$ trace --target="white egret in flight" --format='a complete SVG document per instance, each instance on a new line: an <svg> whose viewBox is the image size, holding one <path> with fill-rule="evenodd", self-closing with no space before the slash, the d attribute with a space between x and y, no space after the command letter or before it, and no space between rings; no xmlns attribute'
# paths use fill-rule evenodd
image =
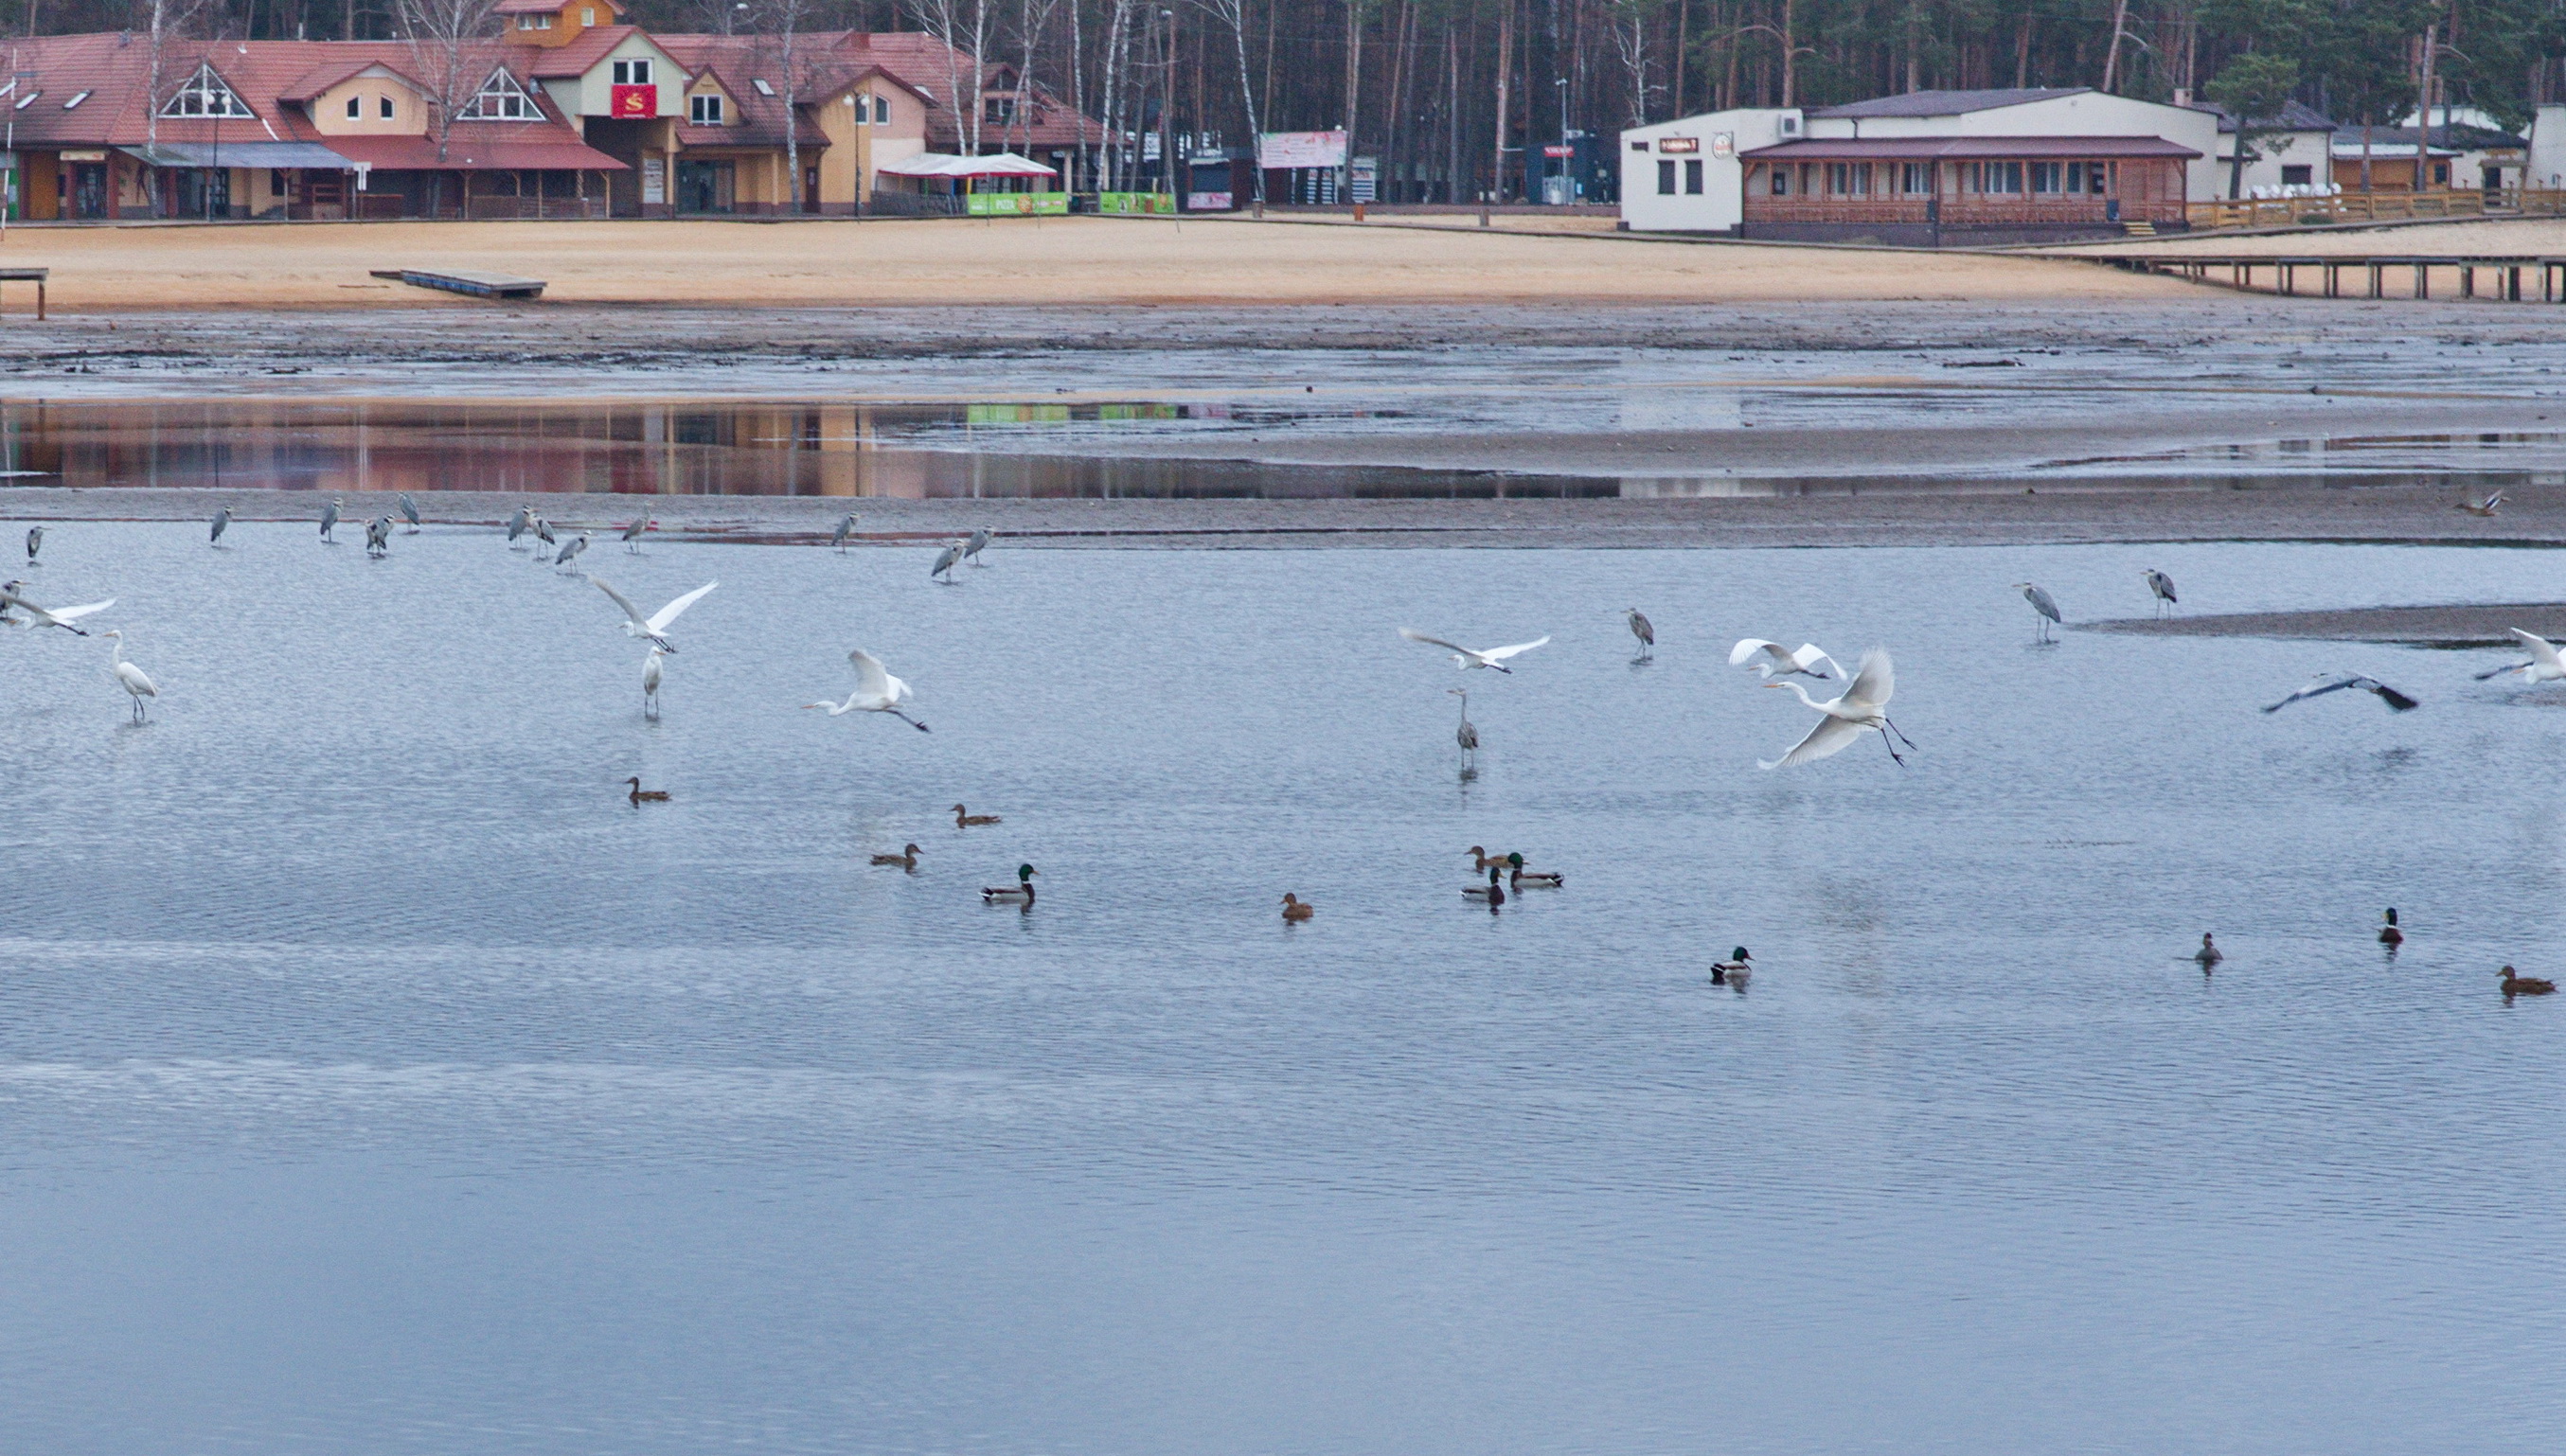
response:
<svg viewBox="0 0 2566 1456"><path fill-rule="evenodd" d="M1400 627L1399 634L1410 640L1441 647L1453 652L1456 669L1488 668L1511 674L1511 669L1503 665L1505 659L1545 644L1551 639L1548 635L1532 641L1482 650L1467 648L1448 641L1423 634L1407 627Z"/></svg>
<svg viewBox="0 0 2566 1456"><path fill-rule="evenodd" d="M2055 599L2044 589L2028 582L2013 584L2041 618L2038 640L2049 641L2049 624L2064 622Z"/></svg>
<svg viewBox="0 0 2566 1456"><path fill-rule="evenodd" d="M1804 643L1795 650L1786 650L1779 643L1763 639L1747 638L1739 641L1732 649L1727 662L1733 666L1752 665L1764 679L1799 674L1830 681L1834 674L1817 669L1821 661L1841 672L1841 667L1830 655L1813 643Z"/></svg>
<svg viewBox="0 0 2566 1456"><path fill-rule="evenodd" d="M2566 678L2566 658L2562 658L2557 648L2545 639L2518 628L2510 628L2511 633L2531 655L2527 659L2489 669L2474 675L2480 681L2508 672L2517 671L2522 673L2526 684Z"/></svg>
<svg viewBox="0 0 2566 1456"><path fill-rule="evenodd" d="M2404 712L2419 707L2419 701L2369 676L2353 674L2334 674L2320 676L2289 696L2262 709L2267 714L2276 712L2294 702L2346 689L2357 689L2374 693L2391 711Z"/></svg>
<svg viewBox="0 0 2566 1456"><path fill-rule="evenodd" d="M648 617L644 617L633 603L602 580L589 575L586 580L597 587L620 607L628 617L623 627L631 637L647 637L665 652L673 653L677 650L664 634L667 627L692 605L718 586L718 582L706 584L672 601Z"/></svg>
<svg viewBox="0 0 2566 1456"><path fill-rule="evenodd" d="M29 614L25 617L6 617L13 623L30 630L47 626L61 627L80 635L88 635L87 630L74 624L79 618L92 614L115 605L116 598L90 604L53 609L44 608L16 594L25 583L14 581L0 586L0 604L22 609Z"/></svg>
<svg viewBox="0 0 2566 1456"><path fill-rule="evenodd" d="M1879 731L1894 761L1904 764L1890 740L1891 733L1915 747L1886 715L1886 707L1894 691L1894 668L1886 649L1875 648L1865 653L1850 684L1841 696L1825 702L1814 701L1798 683L1785 681L1765 684L1794 690L1804 704L1826 715L1808 735L1777 761L1758 761L1761 769L1795 766L1834 755L1852 743L1863 731Z"/></svg>
<svg viewBox="0 0 2566 1456"><path fill-rule="evenodd" d="M852 711L889 713L922 732L928 731L927 725L899 711L898 704L912 695L909 685L901 679L890 674L881 660L860 647L849 652L849 659L857 671L858 685L844 703L823 701L803 704L806 709L825 709L833 717Z"/></svg>
<svg viewBox="0 0 2566 1456"><path fill-rule="evenodd" d="M102 636L114 643L112 658L112 676L128 693L132 704L133 720L137 723L146 721L144 698L156 699L157 689L151 680L139 667L124 659L121 629L110 629Z"/></svg>

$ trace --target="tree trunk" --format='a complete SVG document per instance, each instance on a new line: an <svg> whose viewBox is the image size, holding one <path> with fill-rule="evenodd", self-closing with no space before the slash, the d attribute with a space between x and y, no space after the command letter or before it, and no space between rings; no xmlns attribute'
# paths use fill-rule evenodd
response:
<svg viewBox="0 0 2566 1456"><path fill-rule="evenodd" d="M1509 87L1512 66L1513 0L1506 0L1506 8L1499 21L1497 60L1492 183L1487 196L1490 201L1503 200L1506 175L1505 156L1509 118Z"/></svg>
<svg viewBox="0 0 2566 1456"><path fill-rule="evenodd" d="M1346 143L1340 168L1339 201L1352 204L1353 162L1359 119L1362 43L1363 0L1346 0L1347 34L1344 106L1343 110Z"/></svg>

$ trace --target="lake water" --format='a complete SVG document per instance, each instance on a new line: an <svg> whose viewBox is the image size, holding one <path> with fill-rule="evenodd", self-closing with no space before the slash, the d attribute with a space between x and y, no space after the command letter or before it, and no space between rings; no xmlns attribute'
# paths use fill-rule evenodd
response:
<svg viewBox="0 0 2566 1456"><path fill-rule="evenodd" d="M2563 692L2468 681L2495 654L2076 633L2041 648L2011 581L2043 581L2077 618L2144 613L2143 566L2172 572L2190 610L2550 597L2545 553L2274 546L1745 552L1010 552L932 586L925 552L662 544L587 563L646 606L721 581L677 625L659 722L640 716L639 651L599 593L461 528L397 537L383 563L290 526L114 525L58 524L27 591L48 604L104 598L164 696L135 728L95 638L0 634L0 1449L46 1453L1342 1452L2523 1452L2553 1445L2566 1409L2548 1369L2565 1352L2566 998L2500 1000L2495 967L2557 974ZM1811 768L1758 772L1813 716L1721 659L1745 633L1897 652L1907 769L1868 741ZM845 692L859 642L912 682L930 732L796 705ZM1463 902L1467 845L1519 849L1569 880L1490 912ZM2356 693L2256 713L2315 669L2370 670L2426 700L2403 717ZM1510 676L1455 671L1399 624L1481 643L1554 635ZM1460 683L1487 746L1464 784L1450 739ZM1744 996L1707 984L1708 961L1743 942L1760 968ZM1023 859L1041 870L1030 912L979 903ZM1656 662L1633 666L1625 605L1657 620ZM2181 959L2208 928L2231 957L2211 978ZM2393 959L2372 938L2393 903L2414 937ZM914 840L914 875L864 862ZM1279 922L1287 889L1321 907L1308 925ZM957 832L956 799L1004 824ZM675 797L633 808L628 774Z"/></svg>

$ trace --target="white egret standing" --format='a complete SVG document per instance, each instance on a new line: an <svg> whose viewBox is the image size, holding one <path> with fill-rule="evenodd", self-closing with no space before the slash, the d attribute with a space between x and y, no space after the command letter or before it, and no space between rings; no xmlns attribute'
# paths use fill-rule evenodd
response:
<svg viewBox="0 0 2566 1456"><path fill-rule="evenodd" d="M401 516L407 523L407 534L416 534L423 528L421 514L412 496L405 491L398 494L398 508Z"/></svg>
<svg viewBox="0 0 2566 1456"><path fill-rule="evenodd" d="M849 538L853 535L859 519L858 514L850 512L836 524L831 537L831 545L842 554L845 553Z"/></svg>
<svg viewBox="0 0 2566 1456"><path fill-rule="evenodd" d="M326 543L335 544L334 529L341 516L343 502L338 498L334 497L325 508L320 521L320 536Z"/></svg>
<svg viewBox="0 0 2566 1456"><path fill-rule="evenodd" d="M139 667L124 659L121 629L110 629L102 636L114 643L112 658L112 676L128 693L132 705L133 721L140 723L146 721L144 698L156 699L157 689L151 680Z"/></svg>
<svg viewBox="0 0 2566 1456"><path fill-rule="evenodd" d="M2562 658L2557 648L2546 639L2518 628L2509 628L2510 632L2532 654L2527 659L2489 669L2474 675L2480 681L2508 672L2517 671L2522 672L2525 682L2533 684L2566 677L2566 658Z"/></svg>
<svg viewBox="0 0 2566 1456"><path fill-rule="evenodd" d="M226 504L217 511L210 524L209 545L217 544L233 518L231 508Z"/></svg>
<svg viewBox="0 0 2566 1456"><path fill-rule="evenodd" d="M584 532L561 548L554 560L554 564L559 567L567 567L588 548L590 537Z"/></svg>
<svg viewBox="0 0 2566 1456"><path fill-rule="evenodd" d="M532 518L530 508L521 505L506 523L506 537L510 549L515 551L519 539L530 527Z"/></svg>
<svg viewBox="0 0 2566 1456"><path fill-rule="evenodd" d="M1461 766L1466 773L1475 769L1475 754L1479 745L1477 730L1467 717L1467 693L1465 689L1455 688L1446 692L1460 697L1460 716L1454 737L1461 753Z"/></svg>
<svg viewBox="0 0 2566 1456"><path fill-rule="evenodd" d="M589 575L586 580L597 587L619 606L628 616L623 628L632 636L648 638L664 651L673 653L677 650L664 634L666 628L693 604L718 586L717 582L706 584L670 602L655 613L645 618L632 602L602 580Z"/></svg>
<svg viewBox="0 0 2566 1456"><path fill-rule="evenodd" d="M33 566L38 564L38 556L45 532L41 525L29 528L26 538L26 549L28 564Z"/></svg>
<svg viewBox="0 0 2566 1456"><path fill-rule="evenodd" d="M1795 674L1808 675L1821 680L1830 680L1833 674L1817 669L1821 661L1841 672L1841 666L1826 652L1812 643L1803 643L1797 650L1786 650L1778 643L1762 639L1746 638L1739 641L1732 649L1727 662L1733 666L1752 665L1765 680Z"/></svg>
<svg viewBox="0 0 2566 1456"><path fill-rule="evenodd" d="M1843 750L1864 731L1879 731L1894 761L1904 763L1889 740L1892 734L1914 746L1886 715L1886 706L1894 691L1894 668L1886 649L1874 648L1863 655L1854 677L1842 695L1826 702L1814 701L1798 683L1785 681L1765 684L1793 690L1805 705L1826 714L1807 736L1777 761L1758 761L1761 769L1794 766L1831 756Z"/></svg>
<svg viewBox="0 0 2566 1456"><path fill-rule="evenodd" d="M657 719L659 710L658 695L662 677L663 649L654 642L646 653L642 679L644 696L644 714L646 718Z"/></svg>
<svg viewBox="0 0 2566 1456"><path fill-rule="evenodd" d="M1455 667L1461 669L1489 668L1510 674L1512 670L1504 665L1504 660L1547 643L1551 638L1547 635L1532 641L1482 650L1467 648L1448 641L1423 634L1403 626L1398 631L1406 639L1444 648L1454 653Z"/></svg>
<svg viewBox="0 0 2566 1456"><path fill-rule="evenodd" d="M1635 607L1626 607L1626 616L1630 630L1641 643L1641 658L1653 657L1655 639L1653 625L1648 617Z"/></svg>
<svg viewBox="0 0 2566 1456"><path fill-rule="evenodd" d="M2178 600L2174 581L2160 570L2150 569L2143 572L2143 579L2151 592L2160 616L2175 606Z"/></svg>
<svg viewBox="0 0 2566 1456"><path fill-rule="evenodd" d="M941 580L948 585L953 584L949 573L960 560L964 549L964 543L957 540L947 545L935 560L930 572L930 580Z"/></svg>
<svg viewBox="0 0 2566 1456"><path fill-rule="evenodd" d="M391 516L382 516L368 523L366 530L366 550L369 558L380 559L387 555L387 546L392 520Z"/></svg>
<svg viewBox="0 0 2566 1456"><path fill-rule="evenodd" d="M2419 701L2371 677L2353 674L2323 675L2278 702L2266 706L2261 710L2267 714L2274 713L2294 702L2346 689L2357 689L2371 692L2393 711L2401 713L2419 707Z"/></svg>
<svg viewBox="0 0 2566 1456"><path fill-rule="evenodd" d="M850 650L849 659L856 669L859 679L857 687L843 703L825 701L805 703L805 709L825 709L832 717L853 711L889 713L922 732L928 731L927 726L899 711L898 704L912 695L909 684L889 673L882 662L863 648Z"/></svg>
<svg viewBox="0 0 2566 1456"><path fill-rule="evenodd" d="M22 609L28 613L26 618L6 617L13 623L29 630L47 626L60 627L79 635L88 635L87 630L74 624L78 619L115 606L116 598L90 604L53 609L42 608L17 594L25 583L13 581L0 586L0 604Z"/></svg>
<svg viewBox="0 0 2566 1456"><path fill-rule="evenodd" d="M2063 623L2063 618L2054 598L2044 589L2029 583L2012 584L2023 596L2042 620L2039 625L2037 640L2049 640L2049 623Z"/></svg>
<svg viewBox="0 0 2566 1456"><path fill-rule="evenodd" d="M975 528L964 544L963 559L970 564L976 566L986 566L979 559L980 555L993 539L993 533L985 528Z"/></svg>

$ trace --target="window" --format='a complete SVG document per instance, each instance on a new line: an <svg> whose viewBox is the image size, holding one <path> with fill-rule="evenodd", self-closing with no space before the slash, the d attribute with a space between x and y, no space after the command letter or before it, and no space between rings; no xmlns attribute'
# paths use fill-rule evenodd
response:
<svg viewBox="0 0 2566 1456"><path fill-rule="evenodd" d="M1933 193L1934 187L1935 162L1910 162L1901 163L1900 182L1900 192L1910 195L1922 195Z"/></svg>
<svg viewBox="0 0 2566 1456"><path fill-rule="evenodd" d="M549 14L542 15L521 15L518 20L518 29L530 31L547 30L552 29L555 17Z"/></svg>
<svg viewBox="0 0 2566 1456"><path fill-rule="evenodd" d="M394 101L392 97L385 95L379 97L379 117L383 120L393 120L396 114Z"/></svg>
<svg viewBox="0 0 2566 1456"><path fill-rule="evenodd" d="M630 60L619 60L612 63L612 79L614 85L651 85L651 61L645 58Z"/></svg>
<svg viewBox="0 0 2566 1456"><path fill-rule="evenodd" d="M41 91L34 91L19 97L14 104L13 110L22 110L37 100L42 95Z"/></svg>
<svg viewBox="0 0 2566 1456"><path fill-rule="evenodd" d="M345 112L347 119L354 120L360 119L362 114L362 98L352 94L346 101Z"/></svg>
<svg viewBox="0 0 2566 1456"><path fill-rule="evenodd" d="M253 118L254 114L232 92L208 65L200 67L178 90L162 108L160 114L165 117Z"/></svg>
<svg viewBox="0 0 2566 1456"><path fill-rule="evenodd" d="M91 91L85 90L76 94L64 103L63 110L68 111L77 109L93 94Z"/></svg>
<svg viewBox="0 0 2566 1456"><path fill-rule="evenodd" d="M1010 96L984 97L984 121L1007 122L1013 120L1015 113L1015 99Z"/></svg>
<svg viewBox="0 0 2566 1456"><path fill-rule="evenodd" d="M596 10L592 7L583 7L582 12L582 26L587 27L594 27L596 23Z"/></svg>
<svg viewBox="0 0 2566 1456"><path fill-rule="evenodd" d="M760 96L771 98L777 94L772 86L764 80L752 78L752 86Z"/></svg>
<svg viewBox="0 0 2566 1456"><path fill-rule="evenodd" d="M2031 180L2031 191L2036 194L2053 195L2060 193L2064 188L2064 164L2056 161L2036 161L2030 164Z"/></svg>
<svg viewBox="0 0 2566 1456"><path fill-rule="evenodd" d="M1866 196L1871 192L1872 168L1870 163L1827 162L1827 190L1832 196Z"/></svg>
<svg viewBox="0 0 2566 1456"><path fill-rule="evenodd" d="M1986 194L2021 194L2024 189L2023 163L2019 161L1991 161L1971 164L1971 171L1976 190Z"/></svg>
<svg viewBox="0 0 2566 1456"><path fill-rule="evenodd" d="M2282 185L2304 186L2312 184L2312 166L2308 164L2285 164L2280 169Z"/></svg>
<svg viewBox="0 0 2566 1456"><path fill-rule="evenodd" d="M2433 169L2434 175L2434 182L2438 185L2447 185L2451 173L2447 162L2436 163Z"/></svg>
<svg viewBox="0 0 2566 1456"><path fill-rule="evenodd" d="M1657 191L1659 195L1674 195L1676 190L1676 163L1670 159L1662 159L1657 162Z"/></svg>
<svg viewBox="0 0 2566 1456"><path fill-rule="evenodd" d="M1703 164L1698 158L1684 160L1684 190L1687 195L1701 195L1703 191Z"/></svg>
<svg viewBox="0 0 2566 1456"><path fill-rule="evenodd" d="M1630 144L1630 150L1638 152L1647 152L1649 148L1647 141L1635 141Z"/></svg>
<svg viewBox="0 0 2566 1456"><path fill-rule="evenodd" d="M493 72L469 103L457 115L460 120L541 120L542 112L532 98L508 71L501 69Z"/></svg>
<svg viewBox="0 0 2566 1456"><path fill-rule="evenodd" d="M691 123L701 125L723 125L723 98L716 94L692 95L689 99L689 119Z"/></svg>
<svg viewBox="0 0 2566 1456"><path fill-rule="evenodd" d="M1791 192L1789 170L1784 166L1775 166L1770 169L1769 178L1769 191L1772 196L1788 196Z"/></svg>
<svg viewBox="0 0 2566 1456"><path fill-rule="evenodd" d="M888 97L875 97L873 104L873 120L876 124L889 124L892 119L892 108Z"/></svg>
<svg viewBox="0 0 2566 1456"><path fill-rule="evenodd" d="M1785 134L1795 133L1798 128L1798 119L1786 117L1781 120L1780 130Z"/></svg>

